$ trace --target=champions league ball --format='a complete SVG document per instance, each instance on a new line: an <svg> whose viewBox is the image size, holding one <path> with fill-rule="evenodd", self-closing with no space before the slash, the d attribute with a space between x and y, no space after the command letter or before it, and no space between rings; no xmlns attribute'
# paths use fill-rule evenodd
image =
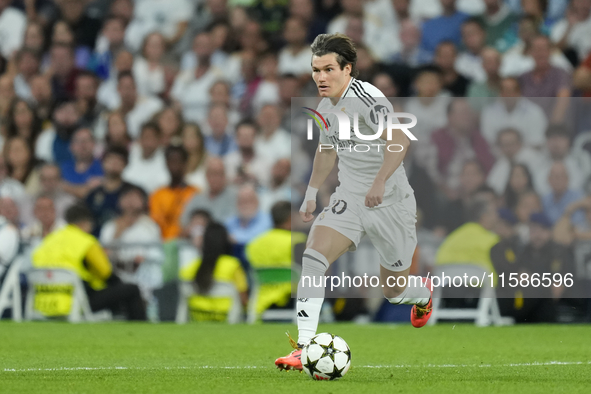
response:
<svg viewBox="0 0 591 394"><path fill-rule="evenodd" d="M351 352L348 345L341 337L327 333L321 333L313 337L308 344L302 349L301 358L303 369L309 377L315 380L337 380L344 376L350 368L351 358Z"/></svg>

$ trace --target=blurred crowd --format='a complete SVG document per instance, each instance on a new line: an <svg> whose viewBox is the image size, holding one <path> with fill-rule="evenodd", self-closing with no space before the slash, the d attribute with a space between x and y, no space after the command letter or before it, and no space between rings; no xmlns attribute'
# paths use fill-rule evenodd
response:
<svg viewBox="0 0 591 394"><path fill-rule="evenodd" d="M520 244L529 244L531 215L542 212L551 229L560 226L559 242L572 248L578 240L591 240L591 200L587 196L591 166L591 39L591 0L87 0L0 0L0 215L17 227L24 242L38 243L48 234L64 225L64 212L78 200L83 200L94 216L93 234L104 244L119 242L155 244L179 239L192 240L204 231L198 213L204 211L227 229L236 256L245 261L244 247L273 226L270 210L275 203L301 196L310 175L313 150L291 135L291 97L316 97L310 69L310 43L320 33L343 32L357 45L359 78L375 85L388 97L410 97L393 104L419 117L418 140L404 162L418 201L419 269L435 265L438 247L447 235L472 220L468 207L478 196L489 195L496 208L509 210ZM132 254L122 259L139 262L146 257Z"/></svg>

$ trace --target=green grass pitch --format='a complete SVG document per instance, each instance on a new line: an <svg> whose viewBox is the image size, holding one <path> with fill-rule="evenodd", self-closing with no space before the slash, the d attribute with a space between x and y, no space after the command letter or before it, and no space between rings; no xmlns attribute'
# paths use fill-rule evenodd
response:
<svg viewBox="0 0 591 394"><path fill-rule="evenodd" d="M0 322L0 393L295 393L488 393L591 393L591 326L559 326L547 325L479 328L465 324L445 324L417 329L407 325L321 325L319 330L341 335L349 344L352 351L352 368L341 381L317 382L298 372L280 372L274 368L273 361L290 350L284 331L297 332L295 326L286 324L244 325L190 324L186 325L114 323L90 324Z"/></svg>

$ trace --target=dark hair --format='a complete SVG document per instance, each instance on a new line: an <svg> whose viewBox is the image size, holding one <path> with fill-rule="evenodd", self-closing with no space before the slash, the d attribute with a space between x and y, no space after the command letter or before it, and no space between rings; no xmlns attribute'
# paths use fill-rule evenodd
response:
<svg viewBox="0 0 591 394"><path fill-rule="evenodd" d="M41 54L37 51L33 49L25 47L24 47L16 53L16 59L15 59L17 63L21 61L22 57L27 54L31 55L33 57L39 62L41 61Z"/></svg>
<svg viewBox="0 0 591 394"><path fill-rule="evenodd" d="M191 210L190 217L191 221L194 217L199 216L203 216L209 223L212 219L212 217L209 211L205 209L196 209L192 211Z"/></svg>
<svg viewBox="0 0 591 394"><path fill-rule="evenodd" d="M51 45L50 50L51 52L53 49L62 48L67 49L73 56L74 52L74 48L72 45L65 42L59 41L60 42L56 42Z"/></svg>
<svg viewBox="0 0 591 394"><path fill-rule="evenodd" d="M509 127L502 129L498 132L496 140L498 144L500 141L501 136L505 134L511 134L516 135L519 141L522 142L523 140L522 134L517 130L514 128Z"/></svg>
<svg viewBox="0 0 591 394"><path fill-rule="evenodd" d="M118 156L124 161L126 165L128 164L129 156L127 149L117 146L109 146L103 155L103 160L105 160L109 155L113 155Z"/></svg>
<svg viewBox="0 0 591 394"><path fill-rule="evenodd" d="M207 294L213 285L214 281L213 275L216 264L220 256L231 254L232 248L227 231L223 225L215 222L210 222L205 229L203 239L203 247L202 260L195 279L200 294Z"/></svg>
<svg viewBox="0 0 591 394"><path fill-rule="evenodd" d="M513 210L516 206L519 198L519 196L516 191L512 189L510 183L513 173L517 167L522 168L526 175L527 179L527 186L529 190L533 190L533 182L531 173L528 168L528 167L522 164L516 164L511 167L509 175L509 179L508 179L504 194L505 205L509 208Z"/></svg>
<svg viewBox="0 0 591 394"><path fill-rule="evenodd" d="M117 82L120 83L120 81L124 78L128 77L131 78L135 86L135 79L132 72L128 70L126 70L120 72L117 77Z"/></svg>
<svg viewBox="0 0 591 394"><path fill-rule="evenodd" d="M482 217L486 212L489 207L492 203L485 198L481 197L480 198L476 198L468 205L466 215L467 219L471 222L479 222Z"/></svg>
<svg viewBox="0 0 591 394"><path fill-rule="evenodd" d="M421 67L416 70L416 76L414 77L414 81L415 81L423 75L426 74L434 74L439 78L441 79L443 77L443 73L440 67L439 67L435 65L426 65Z"/></svg>
<svg viewBox="0 0 591 394"><path fill-rule="evenodd" d="M159 138L161 135L161 130L159 125L154 121L148 121L141 126L140 135L141 136L146 131L144 130L150 129L156 131L156 132Z"/></svg>
<svg viewBox="0 0 591 394"><path fill-rule="evenodd" d="M133 193L137 193L141 196L143 203L143 207L144 213L148 211L148 195L144 189L138 186L129 184L131 185L124 186L118 198L118 201L121 201L122 198L128 194Z"/></svg>
<svg viewBox="0 0 591 394"><path fill-rule="evenodd" d="M4 148L5 163L7 171L8 176L14 177L14 168L12 164L8 162L9 147L13 140L21 139L29 151L29 158L28 162L26 166L26 171L23 178L18 180L24 184L28 181L29 177L37 165L37 161L35 157L34 149L26 138L22 136L17 135L15 136L9 137L5 143Z"/></svg>
<svg viewBox="0 0 591 394"><path fill-rule="evenodd" d="M182 156L183 161L187 162L188 160L188 154L186 150L181 146L173 145L169 145L165 150L165 157L167 161L171 155L174 154L178 154Z"/></svg>
<svg viewBox="0 0 591 394"><path fill-rule="evenodd" d="M565 125L561 124L550 124L547 129L545 133L546 138L557 136L568 138L570 141L571 135L571 134L569 130Z"/></svg>
<svg viewBox="0 0 591 394"><path fill-rule="evenodd" d="M243 119L236 125L235 129L236 131L241 127L251 127L255 129L256 134L258 134L260 129L258 125L254 120L250 119Z"/></svg>
<svg viewBox="0 0 591 394"><path fill-rule="evenodd" d="M76 80L77 80L82 77L87 77L92 78L96 85L98 86L99 84L99 79L97 75L93 72L88 70L82 70L78 72L76 76Z"/></svg>
<svg viewBox="0 0 591 394"><path fill-rule="evenodd" d="M290 219L291 215L291 203L287 201L279 201L272 206L271 211L274 227L276 228L286 223Z"/></svg>
<svg viewBox="0 0 591 394"><path fill-rule="evenodd" d="M81 202L78 202L67 209L65 213L65 219L68 224L76 224L85 221L89 221L93 222L94 220L93 214L85 204Z"/></svg>
<svg viewBox="0 0 591 394"><path fill-rule="evenodd" d="M40 134L42 127L42 121L39 117L37 113L31 105L25 100L19 98L15 98L12 102L9 109L7 123L7 138L19 135L15 121L14 112L16 110L16 106L21 102L25 104L27 108L30 112L32 117L31 126L31 135L28 139L28 142L32 149L34 150L35 143L39 134Z"/></svg>
<svg viewBox="0 0 591 394"><path fill-rule="evenodd" d="M342 71L347 64L351 65L351 77L357 77L359 73L358 69L356 68L357 56L357 52L353 41L346 35L339 33L333 34L319 34L311 45L312 54L319 57L331 53L336 54L336 59Z"/></svg>
<svg viewBox="0 0 591 394"><path fill-rule="evenodd" d="M481 19L477 17L473 16L470 17L466 19L462 22L462 26L469 24L477 24L480 29L484 31L485 29L485 27Z"/></svg>

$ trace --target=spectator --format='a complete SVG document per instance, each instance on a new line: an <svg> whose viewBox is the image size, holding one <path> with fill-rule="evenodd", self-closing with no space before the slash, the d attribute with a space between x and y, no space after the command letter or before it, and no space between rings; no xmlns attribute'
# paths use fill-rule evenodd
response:
<svg viewBox="0 0 591 394"><path fill-rule="evenodd" d="M591 97L591 51L589 55L579 66L575 71L573 77L573 87L579 91L580 91L583 97Z"/></svg>
<svg viewBox="0 0 591 394"><path fill-rule="evenodd" d="M143 0L141 4L134 7L133 18L127 28L125 36L125 42L128 47L135 51L139 50L142 42L148 33L156 31L162 34L166 41L167 46L172 46L180 40L185 32L192 14L191 3L183 0L172 0L168 1L156 0Z"/></svg>
<svg viewBox="0 0 591 394"><path fill-rule="evenodd" d="M465 96L470 81L464 76L458 73L456 70L457 49L454 43L447 41L442 41L437 47L435 52L434 61L435 65L439 67L442 73L443 88L449 91L454 96L461 97Z"/></svg>
<svg viewBox="0 0 591 394"><path fill-rule="evenodd" d="M484 137L490 145L494 145L500 131L507 128L511 128L516 130L520 133L525 146L536 149L540 149L544 143L544 134L548 124L548 120L541 107L529 100L522 97L519 81L514 78L503 78L501 81L501 87L500 98L485 107L482 112L480 128Z"/></svg>
<svg viewBox="0 0 591 394"><path fill-rule="evenodd" d="M107 133L105 137L105 145L107 149L111 147L116 147L120 148L129 149L132 141L127 129L127 125L124 116L119 112L115 111L110 113L107 120Z"/></svg>
<svg viewBox="0 0 591 394"><path fill-rule="evenodd" d="M516 216L518 220L516 227L516 231L522 243L527 244L530 240L530 218L533 213L541 212L543 208L539 197L534 191L528 191L519 195L518 197L516 206L514 210Z"/></svg>
<svg viewBox="0 0 591 394"><path fill-rule="evenodd" d="M225 321L231 306L226 302L215 302L223 300L208 299L208 294L216 282L232 284L240 294L242 304L246 306L248 285L246 274L238 259L231 255L231 244L226 230L223 225L213 222L208 224L203 235L201 258L196 259L193 263L183 268L179 274L181 280L188 281L195 281L197 293L189 299L188 303L193 320L200 321L208 320Z"/></svg>
<svg viewBox="0 0 591 394"><path fill-rule="evenodd" d="M63 20L58 20L53 25L51 39L52 44L57 44L57 43L71 47L73 65L77 68L81 70L85 69L90 59L90 47L80 46L76 43L76 37L69 24Z"/></svg>
<svg viewBox="0 0 591 394"><path fill-rule="evenodd" d="M30 102L33 97L31 92L30 83L32 77L39 73L40 63L39 53L31 49L25 47L16 54L16 62L18 74L14 77L14 87L16 95L21 99Z"/></svg>
<svg viewBox="0 0 591 394"><path fill-rule="evenodd" d="M225 21L225 16L208 26L205 30L210 33L212 47L211 62L212 65L222 70L225 68L230 55L229 54L234 48L232 33L230 26ZM194 70L198 65L198 55L203 48L200 40L194 40L195 34L185 35L188 39L190 36L193 47L182 55L180 62L180 71ZM187 46L191 46L189 43Z"/></svg>
<svg viewBox="0 0 591 394"><path fill-rule="evenodd" d="M433 152L431 173L433 180L441 185L444 189L456 191L460 185L460 175L466 162L476 159L486 174L490 170L495 160L487 143L481 135L477 128L475 115L466 99L454 99L449 105L447 117L448 121L447 126L434 132L430 138L434 148Z"/></svg>
<svg viewBox="0 0 591 394"><path fill-rule="evenodd" d="M569 174L564 162L554 162L550 168L548 179L548 183L551 189L550 193L542 196L542 201L544 213L553 226L563 215L569 205L582 199L585 195L579 190L575 190L569 189ZM572 216L571 221L575 226L581 226L585 223L585 218L582 212L577 212Z"/></svg>
<svg viewBox="0 0 591 394"><path fill-rule="evenodd" d="M183 126L183 122L181 114L172 106L167 106L153 117L160 129L161 133L161 142L162 146L167 146L173 144L178 144L181 140L181 133Z"/></svg>
<svg viewBox="0 0 591 394"><path fill-rule="evenodd" d="M550 60L552 45L551 41L545 36L539 36L531 40L531 56L534 58L535 66L533 70L520 76L519 80L524 97L531 97L546 98L550 97L567 98L571 96L570 78L569 74L563 70L556 67L551 64ZM565 111L564 105L569 103L562 100L557 100L539 99L539 103L553 122L558 123L564 121Z"/></svg>
<svg viewBox="0 0 591 394"><path fill-rule="evenodd" d="M66 225L66 223L63 218L57 216L54 202L50 196L41 193L35 200L33 211L34 218L33 222L22 229L21 234L23 241L27 242L29 247L34 247L41 243L44 238L52 232L60 229Z"/></svg>
<svg viewBox="0 0 591 394"><path fill-rule="evenodd" d="M270 104L262 107L257 117L257 122L261 132L257 137L255 144L255 148L258 154L263 155L272 162L282 158L290 157L291 153L291 139L288 132L281 128L281 114L279 106Z"/></svg>
<svg viewBox="0 0 591 394"><path fill-rule="evenodd" d="M291 203L288 201L279 201L275 203L270 211L273 219L273 228L257 237L246 246L246 255L250 264L254 269L269 268L291 268L293 260L293 246L297 244L305 243L307 237L302 233L296 232L292 233L291 228ZM291 296L291 282L286 283L262 285L259 289L256 309L259 314L274 305L281 307L286 306L290 300Z"/></svg>
<svg viewBox="0 0 591 394"><path fill-rule="evenodd" d="M213 51L213 45L210 33L203 32L196 35L194 39L194 50L197 56L197 65L195 68L181 72L176 78L171 91L171 97L175 100L179 102L183 110L183 117L185 121L200 122L206 118L207 110L209 103L209 96L203 92L208 91L215 81L223 78L221 70L211 64L211 58ZM223 73L227 75L236 75L234 74Z"/></svg>
<svg viewBox="0 0 591 394"><path fill-rule="evenodd" d="M514 164L523 164L531 171L536 169L536 166L540 159L539 153L528 147L523 146L522 136L517 130L510 128L506 128L499 132L497 140L497 146L500 154L493 167L489 173L487 179L487 183L496 193L500 195L505 191L510 178L511 171Z"/></svg>
<svg viewBox="0 0 591 394"><path fill-rule="evenodd" d="M50 63L49 68L51 77L52 89L55 98L59 100L73 99L75 91L75 80L80 70L76 67L73 49L70 44L59 42L54 42L50 49Z"/></svg>
<svg viewBox="0 0 591 394"><path fill-rule="evenodd" d="M239 189L236 202L237 214L226 220L226 225L232 241L238 245L244 246L251 241L257 236L266 231L272 227L271 219L268 213L262 212L259 207L259 199L253 186L249 185L244 185Z"/></svg>
<svg viewBox="0 0 591 394"><path fill-rule="evenodd" d="M7 1L5 0L0 2L0 34L3 38L0 44L0 54L6 59L11 59L16 51L18 51L21 47L23 42L26 25L26 16L21 11L16 8L10 7L12 1Z"/></svg>
<svg viewBox="0 0 591 394"><path fill-rule="evenodd" d="M127 189L135 186L122 180L122 174L128 162L128 153L126 149L122 148L110 147L104 154L102 158L102 166L104 175L99 186L90 191L85 200L87 206L93 214L95 226L93 230L93 235L97 236L100 234L101 228L106 222L114 218L119 213L118 208L118 202L123 192Z"/></svg>
<svg viewBox="0 0 591 394"><path fill-rule="evenodd" d="M187 204L184 209L182 217L182 223L184 227L189 221L191 212L200 209L209 211L215 221L224 222L236 213L236 194L235 189L228 184L224 162L220 157L209 157L206 162L206 176L208 187L206 192L196 194Z"/></svg>
<svg viewBox="0 0 591 394"><path fill-rule="evenodd" d="M569 3L566 13L561 20L555 23L552 27L550 36L553 42L562 50L572 49L575 50L579 60L585 59L591 50L591 42L589 38L591 31L591 2L587 0L574 0Z"/></svg>
<svg viewBox="0 0 591 394"><path fill-rule="evenodd" d="M318 34L322 34L326 32L327 21L325 19L324 15L318 14L316 11L314 4L312 0L291 0L289 3L289 16L302 19L307 27L307 35L306 42L311 44Z"/></svg>
<svg viewBox="0 0 591 394"><path fill-rule="evenodd" d="M300 18L292 16L286 20L283 35L286 44L280 52L278 68L280 74L293 74L299 77L302 82L310 80L310 61L312 54L310 47L306 42L307 28L305 21Z"/></svg>
<svg viewBox="0 0 591 394"><path fill-rule="evenodd" d="M112 71L114 60L118 53L124 48L125 20L120 17L112 15L106 18L103 24L101 32L97 40L94 52L90 62L89 68L93 70L100 79L104 80L111 78Z"/></svg>
<svg viewBox="0 0 591 394"><path fill-rule="evenodd" d="M134 60L134 56L129 52L122 49L115 55L114 64L108 78L102 82L97 93L97 100L106 107L111 110L115 110L121 107L121 98L118 89L118 75L125 73L131 73L132 71Z"/></svg>
<svg viewBox="0 0 591 394"><path fill-rule="evenodd" d="M464 49L457 57L455 63L455 70L460 74L475 82L485 82L487 78L483 65L482 53L485 46L486 34L483 26L478 18L472 17L463 22L461 27L462 41Z"/></svg>
<svg viewBox="0 0 591 394"><path fill-rule="evenodd" d="M393 97L398 97L398 88L392 77L388 74L383 72L374 76L371 82L374 86L378 88L384 95L386 97L392 98Z"/></svg>
<svg viewBox="0 0 591 394"><path fill-rule="evenodd" d="M183 125L181 139L183 148L187 151L188 155L187 172L185 176L185 180L188 184L196 187L205 192L207 191L207 184L205 170L205 164L207 157L203 135L199 126L193 123Z"/></svg>
<svg viewBox="0 0 591 394"><path fill-rule="evenodd" d="M56 162L60 164L72 159L72 153L70 150L70 145L73 134L80 126L81 122L81 118L76 105L74 101L70 100L56 102L53 114L53 127L48 129L43 130L37 139L35 146L35 155L37 159L49 162Z"/></svg>
<svg viewBox="0 0 591 394"><path fill-rule="evenodd" d="M162 61L166 51L166 44L164 36L158 32L152 32L145 37L141 52L141 56L135 59L133 67L133 75L138 87L139 94L143 96L158 96L164 93L165 86L164 71Z"/></svg>
<svg viewBox="0 0 591 394"><path fill-rule="evenodd" d="M552 164L556 161L560 161L564 163L570 176L569 179L569 189L582 191L584 184L591 174L591 157L588 153L584 151L579 154L573 153L571 149L571 134L566 127L559 125L553 125L548 128L546 132L546 149L543 153L542 158L536 167L536 174L534 178L534 185L539 194L543 195L547 194L551 191L548 182L548 178Z"/></svg>
<svg viewBox="0 0 591 394"><path fill-rule="evenodd" d="M131 284L124 284L112 272L112 266L97 239L90 234L93 227L92 214L88 209L81 205L74 205L66 211L66 220L68 225L46 237L32 255L33 266L37 268L65 268L77 273L84 282L84 286L87 293L91 309L95 311L106 309L117 311L122 308L130 320L146 320L146 314L138 286ZM68 249L63 247L69 245Z"/></svg>
<svg viewBox="0 0 591 394"><path fill-rule="evenodd" d="M421 46L424 50L430 53L434 53L439 45L444 41L448 41L457 46L461 45L461 24L469 17L465 13L457 11L456 6L456 0L440 0L443 10L442 15L426 21L423 25L422 43Z"/></svg>
<svg viewBox="0 0 591 394"><path fill-rule="evenodd" d="M470 101L477 110L482 110L485 105L491 102L493 97L497 97L500 95L501 81L499 70L501 63L501 56L497 50L490 47L486 47L481 51L482 67L485 78L483 82L472 82L468 88L467 95L470 99Z"/></svg>
<svg viewBox="0 0 591 394"><path fill-rule="evenodd" d="M61 172L60 167L54 164L49 163L47 164L43 164L39 169L41 190L41 194L52 199L56 212L57 219L64 219L66 210L76 202L76 198L72 195L64 191L61 186L62 184Z"/></svg>
<svg viewBox="0 0 591 394"><path fill-rule="evenodd" d="M4 148L4 152L6 159L6 164L8 171L8 175L13 179L17 180L24 186L27 193L33 195L39 192L40 186L39 173L36 168L36 161L28 141L24 137L16 136L7 140Z"/></svg>
<svg viewBox="0 0 591 394"><path fill-rule="evenodd" d="M535 69L535 62L530 52L533 40L539 35L539 29L536 25L536 21L534 17L530 15L524 15L519 22L519 38L515 44L504 54L500 73L504 76L518 76ZM551 52L550 63L554 66L560 68L569 73L572 71L572 65L562 52L557 47Z"/></svg>
<svg viewBox="0 0 591 394"><path fill-rule="evenodd" d="M65 191L79 198L85 198L90 191L101 184L101 179L104 174L104 172L100 161L94 157L95 140L90 129L86 128L81 128L76 131L72 137L71 148L73 159L65 162L61 166L61 170L64 183L63 187Z"/></svg>
<svg viewBox="0 0 591 394"><path fill-rule="evenodd" d="M185 184L184 179L186 171L188 156L187 152L181 147L168 146L165 153L166 164L171 180L169 186L158 189L150 196L150 216L160 227L163 239L168 240L177 237L181 232L180 218L184 208L191 199L193 195L201 191L196 188Z"/></svg>
<svg viewBox="0 0 591 394"><path fill-rule="evenodd" d="M232 100L231 92L232 86L227 80L217 80L211 87L209 91L210 97L210 106L212 106L220 104L226 107L228 111L228 120L230 125L235 126L241 120L242 116L238 111ZM270 56L273 57L275 64L277 59L272 55ZM289 105L291 105L291 95L290 98Z"/></svg>
<svg viewBox="0 0 591 394"><path fill-rule="evenodd" d="M114 264L116 271L124 282L136 284L140 289L144 299L153 305L154 299L153 291L161 287L163 283L161 265L163 258L161 247L162 239L159 226L147 214L148 197L142 189L134 186L130 186L121 191L118 200L118 215L109 220L102 226L99 239L103 245L108 245L109 255Z"/></svg>
<svg viewBox="0 0 591 394"><path fill-rule="evenodd" d="M75 83L75 94L74 94L77 104L79 113L82 114L82 121L89 125L94 126L98 120L99 116L104 109L104 108L97 100L97 93L99 85L99 81L96 75L88 71L82 71L76 76Z"/></svg>
<svg viewBox="0 0 591 394"><path fill-rule="evenodd" d="M1 289L5 274L13 260L17 255L19 248L19 242L20 242L18 230L6 218L0 214L0 287ZM0 212L2 209L2 202L3 198L0 197Z"/></svg>
<svg viewBox="0 0 591 394"><path fill-rule="evenodd" d="M138 141L132 144L129 157L129 163L126 167L123 173L123 180L139 186L149 193L151 193L157 189L164 186L170 182L170 176L166 168L166 162L164 152L161 143L161 132L159 127L155 122L150 122L143 125L141 131Z"/></svg>
<svg viewBox="0 0 591 394"><path fill-rule="evenodd" d="M19 203L13 196L8 195L0 196L0 216L3 216L7 221L13 225L18 229L22 228L24 223L23 223L20 210Z"/></svg>
<svg viewBox="0 0 591 394"><path fill-rule="evenodd" d="M260 185L267 185L269 180L268 175L270 164L269 158L271 149L263 151L258 150L255 145L255 140L258 130L256 125L248 121L243 121L236 127L236 142L239 150L227 154L224 158L227 173L230 183L238 185L246 183L252 183Z"/></svg>
<svg viewBox="0 0 591 394"><path fill-rule="evenodd" d="M410 19L405 19L400 24L399 33L399 37L401 44L401 49L392 58L393 62L404 64L410 67L418 67L430 63L433 56L430 52L420 46L422 31L416 23Z"/></svg>
<svg viewBox="0 0 591 394"><path fill-rule="evenodd" d="M54 104L51 83L49 78L39 74L32 77L30 83L31 93L32 97L31 102L34 104L36 116L44 122L48 120L51 116L51 112Z"/></svg>
<svg viewBox="0 0 591 394"><path fill-rule="evenodd" d="M7 136L10 137L18 136L24 138L31 147L34 147L38 137L41 132L41 122L31 105L22 99L15 99L12 104L9 111L7 125Z"/></svg>
<svg viewBox="0 0 591 394"><path fill-rule="evenodd" d="M277 62L277 56L273 53L269 52L260 57L258 70L261 80L256 88L256 92L253 98L252 107L252 111L255 113L259 113L262 107L266 104L279 104L279 92Z"/></svg>
<svg viewBox="0 0 591 394"><path fill-rule="evenodd" d="M123 72L118 74L118 92L121 99L121 105L118 110L125 116L129 133L132 138L136 138L140 135L141 125L151 119L156 113L162 109L163 105L159 99L152 97L147 97L139 95L136 89L136 83L131 72ZM104 136L104 132L99 133Z"/></svg>
<svg viewBox="0 0 591 394"><path fill-rule="evenodd" d="M489 201L482 199L477 199L470 204L467 217L469 221L454 231L444 240L439 249L436 256L436 265L465 263L476 265L490 272L494 272L494 268L492 264L490 254L491 248L499 242L499 237L493 231L496 227L498 220L498 215L494 204ZM470 245L470 249L465 247L466 243Z"/></svg>
<svg viewBox="0 0 591 394"><path fill-rule="evenodd" d="M485 27L486 35L486 45L492 46L500 52L503 53L509 48L512 43L507 40L507 34L513 27L518 18L511 10L509 6L502 0L484 0L485 6L485 11L480 17Z"/></svg>
<svg viewBox="0 0 591 394"><path fill-rule="evenodd" d="M24 39L22 47L24 49L32 50L33 51L40 55L46 48L45 36L44 32L43 27L39 22L36 22L29 17L29 21L26 26L24 35Z"/></svg>
<svg viewBox="0 0 591 394"><path fill-rule="evenodd" d="M516 212L518 202L523 194L530 193L534 191L532 175L527 166L523 164L512 164L510 169L508 181L504 190L503 199L504 206Z"/></svg>
<svg viewBox="0 0 591 394"><path fill-rule="evenodd" d="M85 4L75 0L63 0L58 3L64 23L65 22L70 27L75 38L75 44L77 47L84 48L88 53L95 45L96 41L101 25L102 21L96 18L96 14L88 13Z"/></svg>
<svg viewBox="0 0 591 394"><path fill-rule="evenodd" d="M206 136L205 141L205 147L209 155L224 156L237 149L236 143L232 135L228 129L228 125L227 108L222 105L215 105L210 108L208 118L208 125L211 131L211 134Z"/></svg>
<svg viewBox="0 0 591 394"><path fill-rule="evenodd" d="M259 192L261 209L264 212L270 212L273 205L280 201L291 201L291 185L290 181L291 163L289 159L285 158L283 159L279 159L273 166L271 170L271 178L269 187L263 189Z"/></svg>

